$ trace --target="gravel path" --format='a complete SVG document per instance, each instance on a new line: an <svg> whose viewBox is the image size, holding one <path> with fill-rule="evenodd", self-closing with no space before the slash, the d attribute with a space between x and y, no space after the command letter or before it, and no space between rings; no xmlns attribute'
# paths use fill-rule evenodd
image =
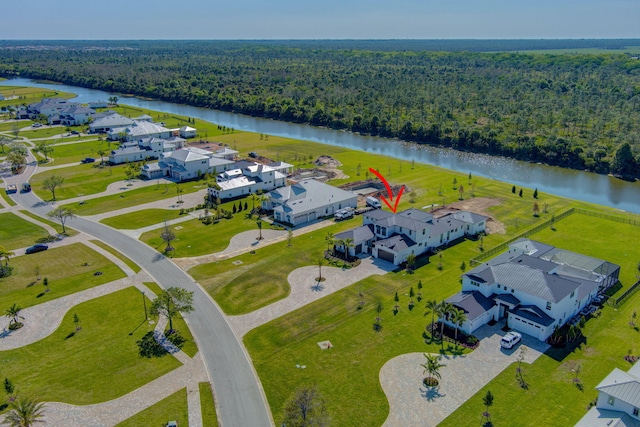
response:
<svg viewBox="0 0 640 427"><path fill-rule="evenodd" d="M363 259L357 267L345 270L333 267L322 267L322 276L327 280L317 283L318 271L318 266L307 266L299 268L291 272L287 279L291 288L291 292L287 298L247 314L239 316L229 316L228 320L237 335L241 337L254 328L286 314L323 297L335 292L372 275L383 275L397 268L392 263L370 257Z"/></svg>
<svg viewBox="0 0 640 427"><path fill-rule="evenodd" d="M501 349L499 342L504 333L500 329L505 323L501 322L492 327L486 325L477 330L475 334L481 341L479 347L471 353L460 356L446 356L440 361L447 366L440 370L442 377L439 388L427 390L422 383L424 375L421 364L426 362L422 353L411 353L402 355L388 361L380 370L380 382L389 401L390 411L387 419L383 425L387 427L404 426L416 426L425 427L436 426L512 363L516 362L520 348L526 345L525 362L530 365L550 347L531 336L523 334L523 342L511 350ZM482 414L477 413L478 423ZM526 364L524 368L526 377Z"/></svg>

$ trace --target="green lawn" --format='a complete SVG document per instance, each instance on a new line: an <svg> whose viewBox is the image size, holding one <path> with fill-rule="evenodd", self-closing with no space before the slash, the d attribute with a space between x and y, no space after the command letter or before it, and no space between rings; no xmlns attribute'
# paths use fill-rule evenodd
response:
<svg viewBox="0 0 640 427"><path fill-rule="evenodd" d="M104 159L108 160L108 153L118 145L113 144L109 144L105 141L96 140L92 141L75 143L71 144L55 144L51 146L54 150L50 156L54 159L49 165L58 165L78 162L87 157L95 157L99 162L100 156L96 153L101 149L106 152ZM86 140L84 136L81 140ZM79 138L75 137L75 141Z"/></svg>
<svg viewBox="0 0 640 427"><path fill-rule="evenodd" d="M11 258L10 263L14 270L11 276L0 279L0 310L3 311L14 303L23 308L38 304L125 277L124 273L106 258L80 243L53 248L34 254ZM46 292L43 284L44 277L48 278L50 292ZM40 279L36 271L38 266ZM93 275L99 271L103 274Z"/></svg>
<svg viewBox="0 0 640 427"><path fill-rule="evenodd" d="M6 194L5 190L1 188L0 192L0 196L3 200L3 205L8 206L16 206L16 204L10 196Z"/></svg>
<svg viewBox="0 0 640 427"><path fill-rule="evenodd" d="M83 204L76 203L72 205L78 215L92 215L140 205L146 203L173 198L177 201L176 185L169 183L159 183L161 184L147 186L131 190L127 189L119 193L88 200ZM191 181L180 185L183 190L183 195L195 192L206 188L206 184L202 181ZM122 188L127 188L126 183L122 182Z"/></svg>
<svg viewBox="0 0 640 427"><path fill-rule="evenodd" d="M0 94L2 94L6 97L11 97L16 96L19 98L0 100L0 107L7 106L12 106L26 104L26 105L37 102L46 97L56 97L68 99L75 97L76 95L71 93L55 91L48 89L30 87L18 86L0 85Z"/></svg>
<svg viewBox="0 0 640 427"><path fill-rule="evenodd" d="M108 184L119 181L123 181L122 185L126 187L124 169L125 165L118 165L110 167L98 168L94 162L93 164L83 164L67 167L60 169L49 170L33 175L30 182L35 193L44 200L51 200L52 196L51 192L42 188L42 184L48 177L55 176L64 177L63 185L56 189L56 197L58 201L66 199L103 192L107 189Z"/></svg>
<svg viewBox="0 0 640 427"><path fill-rule="evenodd" d="M35 343L15 350L0 352L2 376L10 379L22 395L36 396L45 401L55 401L81 405L103 402L123 395L148 383L181 365L176 359L168 355L158 358L144 358L139 355L136 341L153 328L145 320L140 306L139 291L132 287L78 305L66 314L61 325L54 334ZM76 332L73 317L74 313L80 318L82 330Z"/></svg>
<svg viewBox="0 0 640 427"><path fill-rule="evenodd" d="M286 297L291 290L287 279L290 272L300 267L314 264L314 260L328 248L324 239L328 232L336 233L355 226L356 221L344 221L334 225L309 233L294 237L291 246L285 241L257 249L253 253L247 253L233 258L194 267L188 271L207 291L228 315L237 315L247 313L273 303ZM182 253L178 249L177 257ZM239 265L233 263L241 260Z"/></svg>
<svg viewBox="0 0 640 427"><path fill-rule="evenodd" d="M145 209L125 214L107 218L100 220L101 223L117 229L137 229L148 226L161 223L166 220L169 221L180 217L180 210L160 209Z"/></svg>
<svg viewBox="0 0 640 427"><path fill-rule="evenodd" d="M214 398L210 383L204 382L199 384L199 388L201 403L201 408L203 423L203 427L218 427L217 416L215 406Z"/></svg>
<svg viewBox="0 0 640 427"><path fill-rule="evenodd" d="M171 243L176 251L170 255L175 257L187 257L203 255L222 251L228 246L231 238L238 233L249 230L255 229L257 239L259 233L255 220L247 219L244 211L234 215L232 219L221 219L219 223L206 225L199 220L195 219L171 226L172 229L176 236L176 240ZM140 240L162 252L167 244L159 237L163 229L158 229L144 233L140 236Z"/></svg>
<svg viewBox="0 0 640 427"><path fill-rule="evenodd" d="M64 127L60 126L55 126L53 127L49 127L37 128L26 130L21 131L19 136L24 137L30 139L34 139L51 138L62 134L66 134L67 132ZM59 138L55 138L56 141L60 140Z"/></svg>
<svg viewBox="0 0 640 427"><path fill-rule="evenodd" d="M29 211L25 210L20 210L20 212L38 221L46 224L50 226L55 229L58 234L62 234L62 225L58 222L54 222L46 218L41 217ZM67 236L74 236L78 234L78 232L68 226L65 226L65 232Z"/></svg>
<svg viewBox="0 0 640 427"><path fill-rule="evenodd" d="M460 264L478 253L477 242L467 241L442 251L444 270L438 272L434 258L429 264L420 259L422 265L412 276L398 271L380 277L369 278L249 332L244 340L262 383L277 424L282 418L282 407L292 391L303 384L317 384L321 393L326 397L332 420L342 425L382 425L388 413L387 399L381 389L378 376L380 368L393 357L410 352L436 351L437 346L425 344L421 336L428 321L424 316L424 299L412 312L407 309L408 290L411 285L417 293L417 281L423 281L423 298L441 300L459 291ZM606 308L602 317L590 320L586 332L588 340L578 359L583 360L584 377L591 376L584 392L577 391L571 383L570 364L566 361L557 362L545 356L526 371L533 388L528 392L521 392L516 383L513 369L489 385L496 398L496 403L502 399L500 410L492 410L494 422L507 419L509 425L539 425L539 419L559 419L558 425L572 425L583 414L586 404L596 396L593 387L615 366L625 366L622 358L630 347L635 354L640 354L638 334L627 325L631 312L639 308L640 296L636 296L618 313ZM556 224L556 232L544 230L531 238L622 264L623 285L628 286L633 269L640 258L640 248L628 244L639 240L640 228L576 214ZM459 410L447 425L468 425L468 419L481 415L481 398L486 388ZM383 302L383 330L378 334L371 327L375 317L374 303L379 297ZM568 393L574 393L568 400L575 401L569 410L558 404L558 397ZM393 316L393 295L397 290L400 297L400 312ZM329 351L321 351L316 342L330 339L334 347ZM357 310L358 292L362 292L366 302L364 310ZM601 328L601 339L597 340L590 328ZM511 389L505 398L500 393L509 382ZM232 283L242 283L242 274L236 274ZM305 364L307 369L296 369L295 364ZM541 408L545 408L537 417L530 417ZM257 277L264 274L257 269L252 272ZM613 327L616 332L607 333Z"/></svg>
<svg viewBox="0 0 640 427"><path fill-rule="evenodd" d="M177 421L178 426L188 426L188 413L187 390L188 389L184 388L128 419L116 425L118 427L128 427L151 426L155 427L166 426L167 422L173 420Z"/></svg>
<svg viewBox="0 0 640 427"><path fill-rule="evenodd" d="M91 240L92 243L102 248L115 256L121 260L130 268L136 273L140 272L141 268L130 259L110 246L100 241L96 240Z"/></svg>
<svg viewBox="0 0 640 427"><path fill-rule="evenodd" d="M33 245L37 239L50 235L45 229L22 218L10 212L8 213L0 213L0 224L3 224L0 228L0 244L9 250L27 247Z"/></svg>

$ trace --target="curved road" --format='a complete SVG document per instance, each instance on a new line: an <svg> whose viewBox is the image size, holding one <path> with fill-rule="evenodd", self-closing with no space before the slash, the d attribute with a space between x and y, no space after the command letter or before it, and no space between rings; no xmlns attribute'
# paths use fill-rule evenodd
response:
<svg viewBox="0 0 640 427"><path fill-rule="evenodd" d="M235 335L219 307L207 293L187 274L176 266L173 262L146 245L107 226L81 218L73 218L68 225L97 239L104 242L130 258L152 276L162 288L177 286L194 292L194 311L185 316L198 345L214 389L220 425L224 427L257 427L274 425L263 390L253 366L242 344ZM26 209L42 217L54 207L50 204L44 202L32 193L15 193L12 199ZM31 162L23 174L5 178L6 183L15 183L19 186L35 171L35 162Z"/></svg>

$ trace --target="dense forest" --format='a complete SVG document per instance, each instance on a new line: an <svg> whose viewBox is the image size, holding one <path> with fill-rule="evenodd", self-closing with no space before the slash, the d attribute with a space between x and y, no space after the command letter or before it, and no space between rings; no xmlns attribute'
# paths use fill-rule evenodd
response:
<svg viewBox="0 0 640 427"><path fill-rule="evenodd" d="M485 52L472 41L460 41L467 51L445 48L435 52L437 46L423 41L267 41L245 42L222 41L18 42L0 41L0 77L18 76L42 79L277 119L443 146L616 175L627 178L640 177L640 60L631 54L611 53L560 54ZM579 41L557 42L552 48L585 47ZM602 41L602 48L622 48L622 41ZM539 41L520 41L531 48L539 49ZM504 50L517 48L513 42L504 42ZM495 42L488 50L500 50Z"/></svg>

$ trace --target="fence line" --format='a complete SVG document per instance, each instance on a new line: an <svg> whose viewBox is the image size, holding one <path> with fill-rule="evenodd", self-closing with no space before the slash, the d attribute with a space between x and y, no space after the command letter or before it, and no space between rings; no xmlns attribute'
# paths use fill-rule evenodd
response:
<svg viewBox="0 0 640 427"><path fill-rule="evenodd" d="M640 280L639 280L622 294L622 295L614 300L609 299L606 303L616 309L618 308L640 289Z"/></svg>
<svg viewBox="0 0 640 427"><path fill-rule="evenodd" d="M500 244L495 247L483 252L474 258L470 260L470 265L473 266L483 263L481 262L497 253L501 252L511 244L519 239L528 237L551 225L555 222L560 220L576 212L576 208L571 208L557 215L553 215L550 219L546 220L530 229Z"/></svg>

